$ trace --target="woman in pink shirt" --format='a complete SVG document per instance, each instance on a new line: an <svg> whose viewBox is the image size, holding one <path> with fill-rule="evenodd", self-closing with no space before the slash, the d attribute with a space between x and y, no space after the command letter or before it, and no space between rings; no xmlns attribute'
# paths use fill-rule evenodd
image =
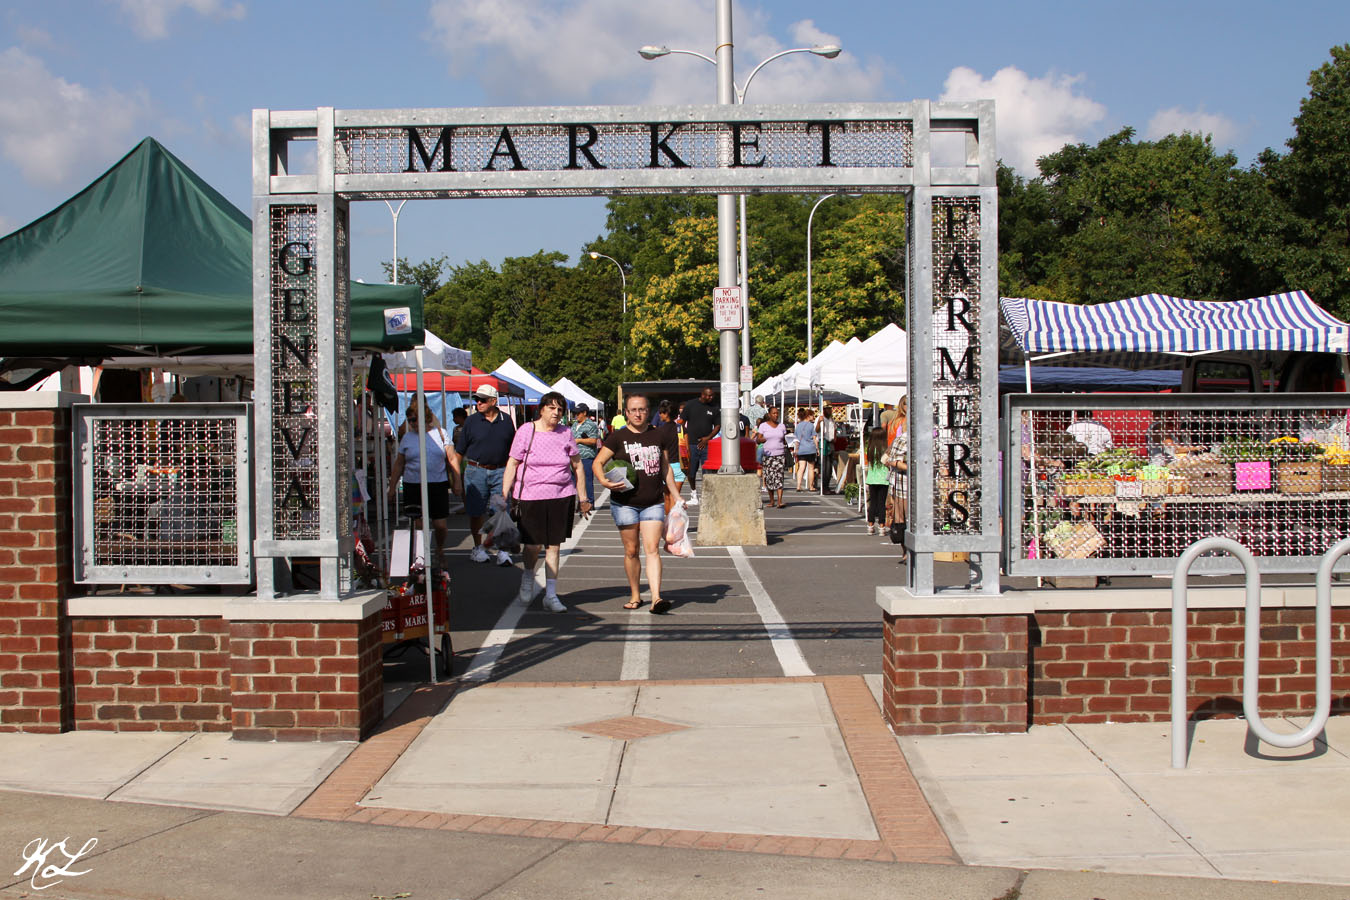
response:
<svg viewBox="0 0 1350 900"><path fill-rule="evenodd" d="M764 485L769 497L769 507L783 507L783 489L787 433L786 426L779 422L779 407L770 406L765 419L759 424L754 441L763 445L763 459Z"/></svg>
<svg viewBox="0 0 1350 900"><path fill-rule="evenodd" d="M517 599L523 606L530 603L536 590L535 571L541 545L545 550L546 588L543 605L552 612L565 612L566 608L557 596L557 580L560 564L560 546L571 534L575 506L579 496L582 516L590 515L591 503L585 497L583 468L572 430L561 423L567 407L565 399L559 392L548 392L541 397L537 419L529 426L516 431L503 475L503 494L509 501L513 496L520 501L519 524L523 548L524 570Z"/></svg>

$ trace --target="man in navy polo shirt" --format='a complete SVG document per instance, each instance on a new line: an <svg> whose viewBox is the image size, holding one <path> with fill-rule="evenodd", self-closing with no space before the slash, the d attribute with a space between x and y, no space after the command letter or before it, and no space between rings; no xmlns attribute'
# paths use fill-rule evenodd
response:
<svg viewBox="0 0 1350 900"><path fill-rule="evenodd" d="M467 417L462 427L455 432L454 445L463 460L463 499L469 518L474 546L469 557L473 562L487 562L492 558L483 546L480 530L488 508L489 498L502 494L503 473L515 431L514 424L497 408L498 390L490 385L482 385L474 389L475 412ZM503 566L512 566L512 558L505 550L498 550L495 555L496 562Z"/></svg>

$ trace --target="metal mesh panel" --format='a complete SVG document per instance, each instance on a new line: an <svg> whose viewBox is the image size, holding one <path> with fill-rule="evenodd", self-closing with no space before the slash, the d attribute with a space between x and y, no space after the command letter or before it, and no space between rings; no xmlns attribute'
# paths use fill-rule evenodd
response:
<svg viewBox="0 0 1350 900"><path fill-rule="evenodd" d="M451 170L465 172L495 170L564 171L571 162L571 143L568 126L562 125L508 126L509 143L500 126L426 127L413 129L400 127L337 128L336 174L381 174L444 170L447 143ZM716 168L732 162L732 128L724 123L685 123L671 133L671 124L658 125L657 137L669 151L653 147L652 129L645 123L595 124L595 139L580 125L576 143L586 148L603 168L621 170L647 169L655 163L667 167L676 165L675 158L692 168ZM828 161L836 167L907 167L912 165L912 121L831 122ZM743 126L741 134L743 164L763 160L766 168L814 168L825 162L821 128L802 122L767 122L758 127ZM579 150L576 163L586 169L594 167ZM420 148L409 137L413 130L419 136Z"/></svg>
<svg viewBox="0 0 1350 900"><path fill-rule="evenodd" d="M79 551L87 581L160 580L136 569L171 571L175 581L191 582L194 569L244 566L239 547L240 509L247 509L247 472L240 471L241 441L246 438L242 411L238 418L203 418L106 415L90 419L84 438L79 496L85 499L79 511L86 519L76 531L91 542ZM91 567L116 568L113 574L90 572Z"/></svg>
<svg viewBox="0 0 1350 900"><path fill-rule="evenodd" d="M343 348L350 346L350 300L348 210L340 204L335 211L335 325L337 346ZM338 485L350 483L352 470L351 443L346 437L352 433L351 355L347 352L340 352L335 356L338 370L335 410L336 414L337 452ZM352 505L343 492L338 490L337 524L339 536L353 534L352 517Z"/></svg>
<svg viewBox="0 0 1350 900"><path fill-rule="evenodd" d="M1079 409L1025 409L1015 413L1012 438L1020 454L1020 559L1082 561L1099 566L1102 560L1139 561L1143 570L1170 572L1176 558L1197 539L1219 534L1238 541L1260 558L1306 558L1307 564L1283 566L1295 571L1313 571L1317 557L1350 532L1350 435L1346 435L1349 405L1282 408L1267 402L1232 403L1214 396L1211 408L1148 408L1147 401L1117 402L1085 396Z"/></svg>
<svg viewBox="0 0 1350 900"><path fill-rule="evenodd" d="M271 207L271 262L273 274L271 295L272 435L273 536L277 539L319 539L319 473L317 459L314 385L318 384L318 353L314 346L317 322L317 273L311 262L317 227L317 207L312 205ZM292 245L285 265L280 260L287 245Z"/></svg>
<svg viewBox="0 0 1350 900"><path fill-rule="evenodd" d="M980 250L980 199L976 198L933 198L932 208L933 307L931 311L934 354L931 364L934 375L932 416L937 428L934 457L934 490L932 498L935 528L940 532L955 534L980 534L981 453L984 437L979 411L981 373L979 363L981 287Z"/></svg>

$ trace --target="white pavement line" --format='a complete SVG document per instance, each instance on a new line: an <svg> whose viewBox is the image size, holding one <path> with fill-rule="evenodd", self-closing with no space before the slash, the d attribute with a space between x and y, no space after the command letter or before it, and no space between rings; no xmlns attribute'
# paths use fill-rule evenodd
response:
<svg viewBox="0 0 1350 900"><path fill-rule="evenodd" d="M764 588L742 548L738 546L729 546L727 550L751 596L761 619L770 637L771 643L785 676L809 676L814 674L807 664L799 646L789 628Z"/></svg>
<svg viewBox="0 0 1350 900"><path fill-rule="evenodd" d="M470 682L485 682L490 679L492 671L509 641L513 638L514 632L526 609L513 598L504 610L492 630L475 653L461 679ZM565 567L573 548L579 543L594 517L593 512L590 517L581 519L580 525L560 548L559 568ZM538 569L535 569L536 587L540 587Z"/></svg>
<svg viewBox="0 0 1350 900"><path fill-rule="evenodd" d="M652 631L649 611L645 606L630 612L627 624L620 677L621 681L638 681L647 680L650 676L650 655Z"/></svg>

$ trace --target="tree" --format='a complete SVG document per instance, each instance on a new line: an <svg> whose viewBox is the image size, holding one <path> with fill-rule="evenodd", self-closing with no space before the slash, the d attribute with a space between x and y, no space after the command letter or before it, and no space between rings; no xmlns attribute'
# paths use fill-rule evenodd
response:
<svg viewBox="0 0 1350 900"><path fill-rule="evenodd" d="M1309 74L1309 91L1294 122L1295 134L1287 143L1288 153L1282 156L1268 149L1259 159L1260 171L1268 180L1272 194L1282 206L1283 216L1273 215L1270 228L1280 236L1281 257L1275 266L1289 287L1305 288L1316 300L1343 318L1350 316L1350 140L1350 44L1331 48L1331 60Z"/></svg>
<svg viewBox="0 0 1350 900"><path fill-rule="evenodd" d="M424 298L430 296L441 286L441 279L448 265L448 257L444 255L429 259L415 265L409 265L406 257L399 258L399 283L404 284L416 283L422 288ZM387 279L392 276L393 269L391 261L383 261L381 265Z"/></svg>

